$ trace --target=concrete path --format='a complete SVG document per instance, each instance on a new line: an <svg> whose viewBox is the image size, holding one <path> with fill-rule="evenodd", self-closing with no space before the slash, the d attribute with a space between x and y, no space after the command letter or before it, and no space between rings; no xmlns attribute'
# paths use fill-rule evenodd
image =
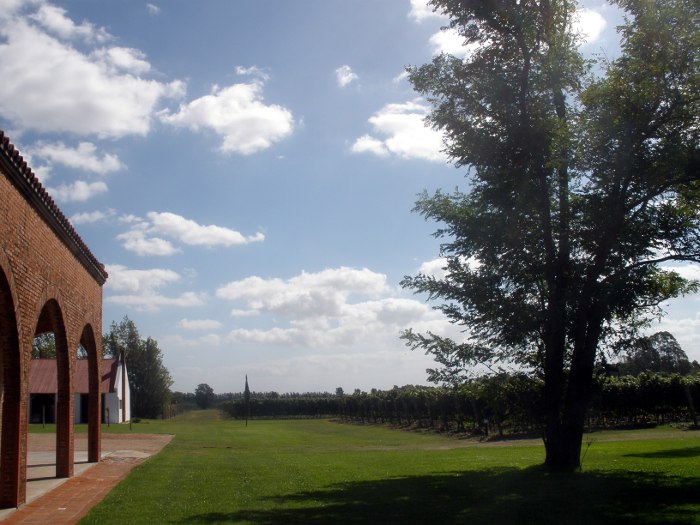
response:
<svg viewBox="0 0 700 525"><path fill-rule="evenodd" d="M87 463L87 452L75 451L74 477L66 479L55 478L55 452L30 452L28 459L27 503L18 509L0 509L0 524L7 525L21 524L26 525L72 525L78 522L89 510L103 499L117 484L127 476L134 467L162 449L173 436L154 435L152 440L146 439L141 435L137 444L143 444L142 450L117 450L103 453L100 463Z"/></svg>

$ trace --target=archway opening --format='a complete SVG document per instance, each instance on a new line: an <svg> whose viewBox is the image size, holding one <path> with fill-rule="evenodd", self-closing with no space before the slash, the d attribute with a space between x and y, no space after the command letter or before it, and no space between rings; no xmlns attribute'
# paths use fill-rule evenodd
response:
<svg viewBox="0 0 700 525"><path fill-rule="evenodd" d="M55 336L52 331L35 335L32 345L31 358L29 408L29 421L30 425L42 424L42 427L56 423L56 349Z"/></svg>
<svg viewBox="0 0 700 525"><path fill-rule="evenodd" d="M51 382L55 387L55 407L54 414L56 426L56 478L72 477L73 471L73 453L74 449L73 436L73 414L74 404L70 368L71 356L69 355L65 324L62 311L56 299L51 299L43 306L35 331L35 342L40 338L51 339L46 334L53 333L53 342L55 349L55 363L50 364L55 367L55 383Z"/></svg>
<svg viewBox="0 0 700 525"><path fill-rule="evenodd" d="M23 467L20 454L21 418L21 391L20 354L17 322L11 288L5 272L0 266L0 507L5 508L20 504Z"/></svg>

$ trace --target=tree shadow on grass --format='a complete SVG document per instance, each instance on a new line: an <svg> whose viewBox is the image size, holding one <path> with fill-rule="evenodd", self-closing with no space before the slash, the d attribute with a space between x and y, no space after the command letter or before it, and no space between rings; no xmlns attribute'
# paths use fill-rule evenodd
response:
<svg viewBox="0 0 700 525"><path fill-rule="evenodd" d="M303 492L266 501L280 507L267 510L244 510L233 512L212 512L188 516L180 523L248 523L257 525L288 524L386 525L391 524L538 524L611 524L622 525L699 523L700 481L651 473L621 472L551 473L538 468L523 469L502 468L485 470L345 483L330 486L327 490Z"/></svg>
<svg viewBox="0 0 700 525"><path fill-rule="evenodd" d="M696 447L690 447L686 448L665 450L647 453L631 454L626 454L625 457L654 458L687 458L700 456L700 446Z"/></svg>

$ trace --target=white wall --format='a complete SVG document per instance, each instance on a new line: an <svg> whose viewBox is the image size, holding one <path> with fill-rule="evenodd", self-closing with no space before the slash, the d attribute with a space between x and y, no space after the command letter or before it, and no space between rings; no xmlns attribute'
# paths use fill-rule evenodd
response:
<svg viewBox="0 0 700 525"><path fill-rule="evenodd" d="M120 417L119 402L118 398L117 393L112 392L110 393L104 394L104 422L112 424L120 423L121 421Z"/></svg>
<svg viewBox="0 0 700 525"><path fill-rule="evenodd" d="M125 366L122 368L121 363L117 370L115 382L115 388L116 394L120 400L125 399L124 406L125 411L123 414L120 406L119 415L119 422L126 421L130 421L131 417L131 403L130 388L128 380L128 374ZM122 390L123 380L122 382L123 373L127 373L127 380L124 382L126 387L123 393Z"/></svg>

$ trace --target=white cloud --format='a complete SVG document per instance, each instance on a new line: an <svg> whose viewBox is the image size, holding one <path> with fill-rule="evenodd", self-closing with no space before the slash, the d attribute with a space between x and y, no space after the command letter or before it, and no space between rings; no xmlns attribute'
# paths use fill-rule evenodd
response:
<svg viewBox="0 0 700 525"><path fill-rule="evenodd" d="M40 163L38 157L33 156L31 148L24 151L23 155L26 162L31 167L34 174L45 187L47 182L51 177L52 166L47 163Z"/></svg>
<svg viewBox="0 0 700 525"><path fill-rule="evenodd" d="M54 188L48 188L49 193L59 202L83 202L97 195L108 192L107 184L101 181L91 182L86 182L81 180L77 180L69 184L63 184Z"/></svg>
<svg viewBox="0 0 700 525"><path fill-rule="evenodd" d="M442 153L443 141L442 134L425 125L424 119L430 109L419 98L402 104L387 104L367 120L373 127L375 132L385 137L381 138L370 135L363 135L356 140L352 147L352 151L356 153L370 152L380 156L386 156L391 155L406 159L421 159L442 162L446 161L446 156Z"/></svg>
<svg viewBox="0 0 700 525"><path fill-rule="evenodd" d="M251 277L226 284L216 291L217 297L241 303L246 306L246 310L236 309L231 314L239 318L244 314L252 314L274 316L274 325L267 328L236 328L228 333L227 340L237 343L258 344L288 347L317 348L357 348L399 346L398 335L401 330L413 326L419 329L430 327L437 331L444 331L449 324L424 303L416 300L389 296L393 290L386 284L386 276L365 268L361 270L341 267L314 273L303 273L289 279ZM281 316L289 322L281 323L277 316Z"/></svg>
<svg viewBox="0 0 700 525"><path fill-rule="evenodd" d="M136 50L118 47L102 47L84 53L71 43L78 37L85 45L104 44L109 38L107 32L86 22L77 25L68 18L64 9L43 2L36 10L27 15L13 14L0 17L0 71L3 81L0 85L0 113L18 129L44 132L60 132L118 138L128 135L145 135L150 130L152 117L162 99L182 95L185 86L179 81L164 83L139 76L151 68L142 53Z"/></svg>
<svg viewBox="0 0 700 525"><path fill-rule="evenodd" d="M573 24L573 29L576 33L580 34L583 39L583 45L592 44L598 40L606 27L607 23L604 17L598 12L593 9L578 9L576 13L576 18Z"/></svg>
<svg viewBox="0 0 700 525"><path fill-rule="evenodd" d="M45 3L41 5L37 11L28 17L37 22L48 31L62 39L71 39L78 38L93 41L103 42L111 38L104 28L96 28L86 21L77 26L66 14L66 10L60 7Z"/></svg>
<svg viewBox="0 0 700 525"><path fill-rule="evenodd" d="M192 292L186 292L174 297L170 297L159 294L157 290L163 287L180 281L181 277L178 273L167 269L155 269L143 270L131 269L122 265L112 264L105 267L109 275L105 288L109 292L117 292L106 297L106 301L125 306L130 306L138 310L147 311L155 311L164 306L174 306L183 307L198 306L204 304L204 294Z"/></svg>
<svg viewBox="0 0 700 525"><path fill-rule="evenodd" d="M370 135L366 134L356 139L352 146L352 151L356 153L371 153L381 157L387 157L390 153L383 141L373 137Z"/></svg>
<svg viewBox="0 0 700 525"><path fill-rule="evenodd" d="M398 84L402 82L403 81L408 79L409 75L408 71L404 70L399 74L392 79L392 80L394 84Z"/></svg>
<svg viewBox="0 0 700 525"><path fill-rule="evenodd" d="M343 65L335 70L336 78L338 84L341 88L345 87L354 81L358 80L358 75L352 71L351 67L347 65Z"/></svg>
<svg viewBox="0 0 700 525"><path fill-rule="evenodd" d="M292 114L287 108L273 104L265 104L262 95L263 81L236 84L223 88L214 86L210 95L204 96L182 105L176 113L163 112L160 118L164 123L188 128L194 131L209 129L218 134L223 139L218 149L223 153L237 153L243 155L249 155L268 148L292 133L294 123Z"/></svg>
<svg viewBox="0 0 700 525"><path fill-rule="evenodd" d="M459 34L456 29L449 28L441 30L430 37L429 42L433 49L433 54L436 55L443 53L449 54L456 57L466 59L480 46L476 43L470 43L465 45L465 38Z"/></svg>
<svg viewBox="0 0 700 525"><path fill-rule="evenodd" d="M204 304L203 295L192 292L186 292L176 297L168 297L157 294L147 295L115 295L107 297L106 301L124 306L132 307L137 310L142 311L156 311L164 306L187 307L200 306Z"/></svg>
<svg viewBox="0 0 700 525"><path fill-rule="evenodd" d="M273 312L298 318L309 317L321 317L339 314L348 297L353 294L377 295L387 291L386 276L365 268L360 270L344 267L329 269L314 273L303 272L299 275L286 280L276 278L266 279L254 276L241 280L231 282L219 288L216 293L218 297L229 300L240 300L245 302L249 310L264 312Z"/></svg>
<svg viewBox="0 0 700 525"><path fill-rule="evenodd" d="M184 244L194 246L223 246L227 247L264 241L265 235L259 232L253 235L245 236L235 230L214 225L204 226L176 214L165 212L149 212L145 220L132 215L120 217L120 221L131 225L131 229L117 236L123 243L124 248L140 255L153 255L168 256L182 251L163 236Z"/></svg>
<svg viewBox="0 0 700 525"><path fill-rule="evenodd" d="M682 265L674 264L666 264L662 266L662 270L673 271L677 273L685 279L692 280L696 280L700 281L700 265L696 264L680 264Z"/></svg>
<svg viewBox="0 0 700 525"><path fill-rule="evenodd" d="M251 236L245 236L237 231L214 225L204 226L176 214L165 212L149 212L147 216L151 223L149 231L158 234L164 235L180 241L185 244L197 246L234 246L264 241L265 236L259 232Z"/></svg>
<svg viewBox="0 0 700 525"><path fill-rule="evenodd" d="M77 213L70 217L70 222L73 224L87 224L94 223L106 220L112 217L116 214L115 210L109 208L106 212L100 211L87 212L83 212Z"/></svg>
<svg viewBox="0 0 700 525"><path fill-rule="evenodd" d="M142 229L141 224L126 232L117 235L117 239L122 241L125 249L141 256L169 256L181 251L167 240L156 237L148 237L147 232Z"/></svg>
<svg viewBox="0 0 700 525"><path fill-rule="evenodd" d="M432 7L427 4L427 0L411 0L411 8L408 14L409 18L413 19L419 23L426 19L431 18L441 18L444 16L439 13L435 12Z"/></svg>
<svg viewBox="0 0 700 525"><path fill-rule="evenodd" d="M447 274L445 268L447 265L447 258L441 257L422 263L419 268L419 273L425 275L435 277L436 279L440 279L444 278Z"/></svg>
<svg viewBox="0 0 700 525"><path fill-rule="evenodd" d="M73 148L66 145L62 142L52 143L40 143L31 148L31 153L50 162L64 165L73 168L93 172L104 175L104 174L122 169L124 167L117 156L105 153L100 157L97 151L97 147L92 142L80 142L77 147Z"/></svg>
<svg viewBox="0 0 700 525"><path fill-rule="evenodd" d="M220 329L222 327L222 323L218 321L209 319L190 320L190 319L185 318L180 320L177 324L177 326L186 330L200 331L201 330L205 331L210 330Z"/></svg>
<svg viewBox="0 0 700 525"><path fill-rule="evenodd" d="M132 294L152 293L156 289L168 284L180 281L181 277L178 273L172 270L164 269L153 269L145 270L131 269L122 265L116 264L108 264L105 268L109 274L109 278L105 286L107 289L119 292L126 292Z"/></svg>
<svg viewBox="0 0 700 525"><path fill-rule="evenodd" d="M112 74L118 74L125 72L138 75L146 73L151 70L151 66L149 62L145 60L145 54L137 49L121 47L112 47L110 48L102 48L94 51L90 57L93 58Z"/></svg>
<svg viewBox="0 0 700 525"><path fill-rule="evenodd" d="M428 261L422 263L419 268L419 273L439 279L442 279L446 277L448 273L447 269L448 261L446 257L441 257ZM472 271L476 270L481 266L481 262L477 259L473 257L470 258L460 257L461 263Z"/></svg>
<svg viewBox="0 0 700 525"><path fill-rule="evenodd" d="M260 312L253 310L233 309L231 312L231 316L234 317L251 317L259 315Z"/></svg>
<svg viewBox="0 0 700 525"><path fill-rule="evenodd" d="M147 3L146 6L150 14L155 15L159 14L161 10L160 7L152 3Z"/></svg>
<svg viewBox="0 0 700 525"><path fill-rule="evenodd" d="M398 337L401 330L411 327L419 329L428 328L444 332L448 327L448 322L442 319L426 304L412 299L386 298L384 299L349 303L346 299L342 300L335 311L309 310L304 311L286 312L292 319L288 326L277 326L267 329L254 329L238 328L229 332L227 339L236 343L246 343L320 349L400 346Z"/></svg>
<svg viewBox="0 0 700 525"><path fill-rule="evenodd" d="M246 67L242 66L237 66L235 69L236 74L243 76L250 76L258 79L263 81L267 81L270 79L270 75L262 69L255 66Z"/></svg>

